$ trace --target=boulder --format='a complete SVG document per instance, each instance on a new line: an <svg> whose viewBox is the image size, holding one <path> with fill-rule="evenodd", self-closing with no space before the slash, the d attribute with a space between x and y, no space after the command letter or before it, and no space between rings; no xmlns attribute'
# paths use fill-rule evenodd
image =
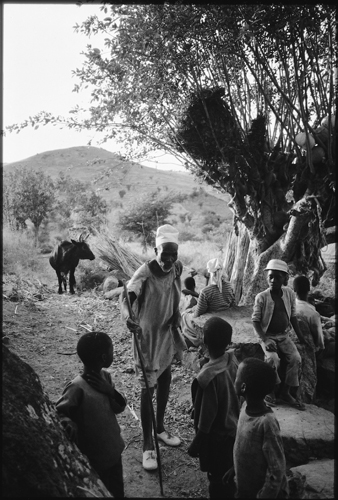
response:
<svg viewBox="0 0 338 500"><path fill-rule="evenodd" d="M3 386L2 419L3 423L2 458L2 497L11 497L47 498L54 497L112 497L90 464L87 459L67 437L52 403L43 391L39 378L33 369L3 345L2 349L3 363Z"/></svg>
<svg viewBox="0 0 338 500"><path fill-rule="evenodd" d="M259 343L259 340L254 331L251 319L252 311L252 306L234 306L224 311L220 311L216 313L207 313L193 319L196 326L202 330L205 323L208 319L215 316L220 317L230 323L233 329L232 340L232 344L253 343Z"/></svg>
<svg viewBox="0 0 338 500"><path fill-rule="evenodd" d="M108 291L104 293L104 298L107 299L111 300L111 299L119 297L122 291L123 291L123 287L119 287L112 290Z"/></svg>
<svg viewBox="0 0 338 500"><path fill-rule="evenodd" d="M335 498L334 485L334 460L326 459L321 460L312 460L306 464L291 468L288 476L288 480L290 491L290 498L323 499L330 499Z"/></svg>
<svg viewBox="0 0 338 500"><path fill-rule="evenodd" d="M207 313L194 319L195 326L203 331L203 326L208 319L215 316L220 317L230 323L233 329L231 348L235 348L238 360L241 361L247 357L257 357L264 360L264 354L260 344L259 339L254 330L251 319L252 311L252 306L233 306L225 311L220 311L216 313ZM302 371L300 381L299 396L301 400L307 403L311 403L314 399L317 380L317 369L313 341L309 340L307 344L300 344L295 333L292 331L291 336L297 347L302 358ZM194 357L190 355L188 362L193 366L197 365L191 358ZM281 367L283 370L283 362Z"/></svg>
<svg viewBox="0 0 338 500"><path fill-rule="evenodd" d="M306 463L312 458L334 458L334 435L335 417L331 412L311 404L305 404L306 410L302 411L287 405L277 405L273 410L279 422L283 441L286 461L294 465L298 465Z"/></svg>
<svg viewBox="0 0 338 500"><path fill-rule="evenodd" d="M118 280L115 276L109 275L111 276L106 277L103 283L103 292L105 293L109 291L113 290L117 288L119 283L118 284Z"/></svg>

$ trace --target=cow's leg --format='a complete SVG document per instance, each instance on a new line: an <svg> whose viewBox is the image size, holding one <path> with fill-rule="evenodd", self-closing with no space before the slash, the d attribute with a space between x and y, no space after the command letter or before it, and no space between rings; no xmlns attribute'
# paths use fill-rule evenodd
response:
<svg viewBox="0 0 338 500"><path fill-rule="evenodd" d="M63 282L62 278L61 273L62 272L56 271L58 279L59 288L58 289L58 293L61 294L63 293L62 286L62 280Z"/></svg>
<svg viewBox="0 0 338 500"><path fill-rule="evenodd" d="M63 274L62 277L62 279L64 287L65 293L67 290L67 275Z"/></svg>
<svg viewBox="0 0 338 500"><path fill-rule="evenodd" d="M76 285L75 274L74 276L75 269L71 269L70 272L69 279L69 283L70 293L73 294L75 293L74 288L75 283Z"/></svg>

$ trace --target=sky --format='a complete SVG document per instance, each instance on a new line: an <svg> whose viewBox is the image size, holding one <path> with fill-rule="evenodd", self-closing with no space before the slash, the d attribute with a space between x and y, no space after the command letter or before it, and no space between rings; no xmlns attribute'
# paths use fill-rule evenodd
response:
<svg viewBox="0 0 338 500"><path fill-rule="evenodd" d="M78 93L72 92L77 79L72 76L72 70L82 67L84 56L80 53L85 51L87 44L100 47L97 37L89 38L82 34L75 33L74 26L81 23L91 15L106 16L100 10L100 4L93 4L78 6L74 3L5 3L1 4L3 9L3 117L2 129L9 125L20 123L29 117L44 111L63 116L68 115L69 110L77 105L87 107L89 103L89 91ZM85 131L77 132L65 128L61 129L55 126L41 126L36 130L29 126L17 134L6 132L2 140L2 161L6 163L18 161L46 151L77 146L85 146L92 138L92 146L101 147L109 151L117 152L119 148L112 140L100 145L95 141L101 137L94 131L90 133ZM172 170L185 170L175 158L162 152L155 160L142 162L143 165Z"/></svg>

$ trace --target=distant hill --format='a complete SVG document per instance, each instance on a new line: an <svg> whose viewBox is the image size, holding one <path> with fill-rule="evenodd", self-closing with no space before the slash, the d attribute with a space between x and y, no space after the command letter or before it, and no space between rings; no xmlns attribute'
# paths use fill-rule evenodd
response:
<svg viewBox="0 0 338 500"><path fill-rule="evenodd" d="M169 190L189 194L195 191L197 196L190 197L183 203L174 207L177 214L188 211L192 213L194 217L198 217L205 211L209 210L231 221L232 213L226 203L231 199L228 194L222 194L205 184L200 184L190 172L165 171L148 167L123 159L118 155L101 148L83 146L47 151L17 162L3 164L4 171L19 166L42 170L55 179L61 171L77 180L91 183L93 189L97 192L114 208L120 210L143 194L158 190L165 192ZM114 222L114 210L109 221Z"/></svg>

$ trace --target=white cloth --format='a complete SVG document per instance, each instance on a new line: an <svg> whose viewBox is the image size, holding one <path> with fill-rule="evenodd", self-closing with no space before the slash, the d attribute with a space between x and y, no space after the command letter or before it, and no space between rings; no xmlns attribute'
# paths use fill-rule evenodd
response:
<svg viewBox="0 0 338 500"><path fill-rule="evenodd" d="M156 236L156 247L163 244L164 243L174 243L178 244L178 238L179 232L172 226L168 224L164 224L166 225L161 226L157 229Z"/></svg>
<svg viewBox="0 0 338 500"><path fill-rule="evenodd" d="M223 270L222 265L217 257L208 261L207 266L207 270L210 274L209 284L213 284L217 286L220 292L222 292L222 278Z"/></svg>

